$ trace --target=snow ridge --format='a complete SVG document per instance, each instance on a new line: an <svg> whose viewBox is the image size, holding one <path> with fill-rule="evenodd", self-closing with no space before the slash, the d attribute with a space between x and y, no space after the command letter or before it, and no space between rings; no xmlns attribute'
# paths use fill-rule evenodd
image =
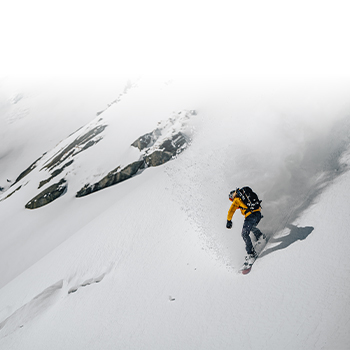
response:
<svg viewBox="0 0 350 350"><path fill-rule="evenodd" d="M158 166L176 157L190 145L193 132L190 125L190 118L197 113L193 110L184 110L174 114L168 119L159 122L157 128L150 133L146 134L131 144L122 146L126 149L131 145L139 148L140 152L137 159L126 164L120 164L116 167L114 158L110 160L114 165L114 170L106 169L98 169L107 175L91 185L85 180L83 171L77 172L81 165L80 155L93 148L100 146L97 153L92 154L88 162L92 165L96 163L95 157L99 157L101 153L109 153L108 148L113 147L110 142L100 142L105 139L108 128L112 128L111 133L118 124L114 122L116 112L112 110L122 99L121 97L137 85L127 85L123 93L92 121L72 134L66 139L62 141L52 150L44 154L19 175L11 187L18 184L17 188L8 195L2 194L0 201L7 199L32 181L31 187L35 186L34 181L38 183L37 188L42 190L36 193L24 206L28 209L36 209L48 204L64 195L71 190L69 185L73 177L79 177L75 182L86 182L80 189L73 189L76 193L76 197L81 197L126 180L140 173L149 166ZM93 179L101 177L92 166L89 170ZM60 181L52 185L48 185L57 175L61 177ZM144 145L142 139L147 139L147 145ZM29 176L33 171L37 173L33 177ZM107 114L107 110L112 113Z"/></svg>

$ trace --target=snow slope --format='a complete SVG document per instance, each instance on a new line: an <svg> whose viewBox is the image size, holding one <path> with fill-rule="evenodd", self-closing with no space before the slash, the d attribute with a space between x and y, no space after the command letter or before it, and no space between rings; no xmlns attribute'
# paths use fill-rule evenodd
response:
<svg viewBox="0 0 350 350"><path fill-rule="evenodd" d="M169 85L160 101L158 85L150 87L149 81L120 105L119 121L122 129L126 118L137 118L132 108L145 109L145 132L151 131L155 120L161 121L175 110L196 109L198 113L192 146L176 159L162 166L148 169L139 176L81 199L66 195L46 207L31 211L25 210L20 192L9 201L0 202L1 212L2 241L11 234L11 244L1 251L6 281L0 291L0 349L258 349L347 349L350 339L348 334L350 317L349 289L350 285L347 228L350 223L348 194L350 183L349 122L346 86L333 85L316 91L315 86L292 87L234 84L210 81L198 85L179 81ZM269 243L249 275L243 276L236 272L244 256L244 246L240 234L243 217L238 213L234 216L232 231L225 228L226 216L230 203L226 196L233 187L251 185L263 200L264 219L259 226L269 237ZM90 158L80 166L89 169ZM123 128L125 134L135 132L129 128Z"/></svg>
<svg viewBox="0 0 350 350"><path fill-rule="evenodd" d="M95 118L97 113L105 109L124 89L127 84L128 80L122 76L118 79L96 78L86 78L77 80L64 78L39 78L33 79L10 76L0 76L0 120L2 127L0 133L2 144L0 152L1 165L0 174L0 186L5 186L7 179L14 181L19 174L43 153L48 151L73 132Z"/></svg>

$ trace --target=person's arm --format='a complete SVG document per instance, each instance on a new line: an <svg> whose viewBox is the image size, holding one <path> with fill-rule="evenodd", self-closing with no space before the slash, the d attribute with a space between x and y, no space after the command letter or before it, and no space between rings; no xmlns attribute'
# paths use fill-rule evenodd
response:
<svg viewBox="0 0 350 350"><path fill-rule="evenodd" d="M229 221L231 221L233 216L235 212L239 207L239 205L238 205L236 200L235 199L232 203L230 208L228 212L227 219Z"/></svg>
<svg viewBox="0 0 350 350"><path fill-rule="evenodd" d="M238 208L237 202L235 199L232 203L230 208L228 212L227 218L227 222L226 227L228 228L232 228L232 218L235 212Z"/></svg>

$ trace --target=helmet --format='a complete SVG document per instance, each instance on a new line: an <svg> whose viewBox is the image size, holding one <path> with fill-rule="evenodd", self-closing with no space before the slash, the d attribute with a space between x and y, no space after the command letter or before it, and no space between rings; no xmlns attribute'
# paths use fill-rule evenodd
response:
<svg viewBox="0 0 350 350"><path fill-rule="evenodd" d="M229 200L232 201L233 201L234 198L236 193L236 190L232 190L229 194Z"/></svg>

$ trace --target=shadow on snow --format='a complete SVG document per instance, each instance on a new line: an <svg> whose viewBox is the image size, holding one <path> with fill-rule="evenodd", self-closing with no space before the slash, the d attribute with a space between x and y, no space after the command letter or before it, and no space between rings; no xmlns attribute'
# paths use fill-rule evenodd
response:
<svg viewBox="0 0 350 350"><path fill-rule="evenodd" d="M272 238L268 241L268 245L278 243L278 244L272 247L267 249L260 254L260 257L263 257L278 250L284 249L288 247L294 243L300 240L304 240L311 234L314 229L313 227L309 226L304 227L300 227L293 225L287 225L287 228L291 230L290 231L289 234L278 238Z"/></svg>

